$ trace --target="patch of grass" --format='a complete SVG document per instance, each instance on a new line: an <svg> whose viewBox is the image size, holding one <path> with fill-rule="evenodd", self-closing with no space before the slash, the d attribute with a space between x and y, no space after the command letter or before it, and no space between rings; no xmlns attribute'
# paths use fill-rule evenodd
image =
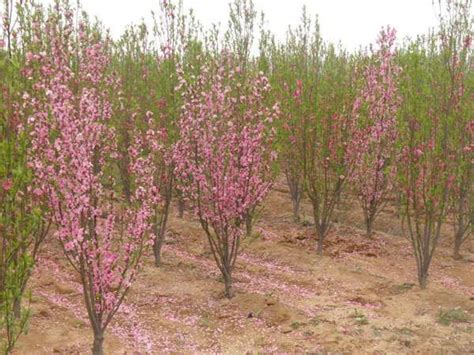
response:
<svg viewBox="0 0 474 355"><path fill-rule="evenodd" d="M262 233L259 231L253 231L251 235L247 236L246 237L249 243L257 240L261 240L262 238Z"/></svg>
<svg viewBox="0 0 474 355"><path fill-rule="evenodd" d="M300 322L296 321L294 321L294 322L290 324L291 328L295 330L301 327L302 324Z"/></svg>
<svg viewBox="0 0 474 355"><path fill-rule="evenodd" d="M410 328L404 327L400 328L396 328L393 330L400 334L407 336L413 336L414 332Z"/></svg>
<svg viewBox="0 0 474 355"><path fill-rule="evenodd" d="M314 326L317 326L322 323L326 323L335 325L336 323L335 321L324 318L322 315L318 315L308 320L307 324Z"/></svg>
<svg viewBox="0 0 474 355"><path fill-rule="evenodd" d="M241 240L241 245L243 249L248 248L246 247L251 247L251 245L255 242L259 240L262 240L262 233L259 231L252 231L251 235L245 235Z"/></svg>
<svg viewBox="0 0 474 355"><path fill-rule="evenodd" d="M366 325L369 323L368 319L363 312L356 309L352 315L351 316L355 321L356 324L361 325Z"/></svg>
<svg viewBox="0 0 474 355"><path fill-rule="evenodd" d="M208 327L210 327L212 323L210 319L209 318L204 316L203 318L202 316L198 323L200 327L210 328Z"/></svg>
<svg viewBox="0 0 474 355"><path fill-rule="evenodd" d="M404 293L408 291L414 287L416 285L413 283L403 283L399 285L397 285L394 287L395 293L399 294Z"/></svg>
<svg viewBox="0 0 474 355"><path fill-rule="evenodd" d="M456 308L448 310L441 310L438 315L437 319L440 324L448 326L452 323L461 323L468 322L469 320L467 313L457 306Z"/></svg>
<svg viewBox="0 0 474 355"><path fill-rule="evenodd" d="M373 332L373 334L375 337L379 337L383 335L383 330L385 330L385 327L381 327L373 326L371 328Z"/></svg>
<svg viewBox="0 0 474 355"><path fill-rule="evenodd" d="M309 320L309 324L314 326L318 326L322 321L323 323L323 319L319 316L316 316L314 317Z"/></svg>

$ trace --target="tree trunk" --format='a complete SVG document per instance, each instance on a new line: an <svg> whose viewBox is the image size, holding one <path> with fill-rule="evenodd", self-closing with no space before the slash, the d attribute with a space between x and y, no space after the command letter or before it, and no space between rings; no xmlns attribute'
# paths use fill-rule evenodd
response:
<svg viewBox="0 0 474 355"><path fill-rule="evenodd" d="M320 256L324 255L323 254L323 243L324 239L320 234L318 238L317 250L317 254Z"/></svg>
<svg viewBox="0 0 474 355"><path fill-rule="evenodd" d="M324 222L321 222L321 220L318 215L317 216L316 209L314 203L313 204L313 215L316 232L318 238L317 249L317 254L320 256L324 255L323 254L323 244L326 234L328 228Z"/></svg>
<svg viewBox="0 0 474 355"><path fill-rule="evenodd" d="M371 238L373 234L373 225L375 220L376 214L377 209L375 205L371 204L368 209L368 210L364 212L365 217L366 235L369 238Z"/></svg>
<svg viewBox="0 0 474 355"><path fill-rule="evenodd" d="M368 220L366 224L366 234L368 238L371 238L373 234L373 222L372 220Z"/></svg>
<svg viewBox="0 0 474 355"><path fill-rule="evenodd" d="M300 203L300 199L298 198L292 198L293 210L293 218L295 222L299 222L300 220L299 209Z"/></svg>
<svg viewBox="0 0 474 355"><path fill-rule="evenodd" d="M3 301L3 296L5 288L4 271L4 270L2 266L4 265L0 264L0 305ZM0 262L4 263L3 262L3 260L0 260Z"/></svg>
<svg viewBox="0 0 474 355"><path fill-rule="evenodd" d="M153 248L155 260L155 266L158 267L161 265L161 250L165 240L167 223L169 212L169 207L171 203L172 195L172 180L170 183L167 194L164 208L162 212L161 221L158 225L158 219L156 216L155 227L155 232L156 236L154 242Z"/></svg>
<svg viewBox="0 0 474 355"><path fill-rule="evenodd" d="M225 285L225 296L229 299L231 299L233 296L234 298L234 292L233 288L232 277L230 272L228 272L223 274L224 281Z"/></svg>
<svg viewBox="0 0 474 355"><path fill-rule="evenodd" d="M163 241L163 239L161 235L159 235L155 238L153 248L155 261L155 265L156 267L160 267L162 262L161 259L161 251L164 239Z"/></svg>
<svg viewBox="0 0 474 355"><path fill-rule="evenodd" d="M298 179L294 179L292 174L288 173L290 172L285 172L287 183L289 190L293 208L293 218L295 222L299 222L300 221L299 210L300 202L301 198L302 190L299 183L298 184Z"/></svg>
<svg viewBox="0 0 474 355"><path fill-rule="evenodd" d="M315 214L314 216L314 220L316 228L316 232L318 237L317 250L317 254L320 256L324 255L323 254L323 245L328 229L327 225L324 223L319 222L319 220Z"/></svg>
<svg viewBox="0 0 474 355"><path fill-rule="evenodd" d="M14 315L17 320L21 318L21 298L19 297L15 297L13 308Z"/></svg>
<svg viewBox="0 0 474 355"><path fill-rule="evenodd" d="M103 343L104 339L103 332L94 332L94 341L92 350L92 354L95 355L102 355L104 354L103 347Z"/></svg>
<svg viewBox="0 0 474 355"><path fill-rule="evenodd" d="M178 199L178 216L179 218L183 218L184 214L185 206L185 202L182 196L181 195Z"/></svg>
<svg viewBox="0 0 474 355"><path fill-rule="evenodd" d="M468 226L469 220L465 219L466 214L467 202L466 202L469 190L462 189L460 194L458 204L456 211L457 217L454 223L454 242L453 257L456 261L462 259L462 255L460 254L460 250L464 240L465 233L469 231L465 228Z"/></svg>
<svg viewBox="0 0 474 355"><path fill-rule="evenodd" d="M130 118L127 117L125 120L120 123L121 125L118 132L120 137L122 141L120 145L122 147L121 151L121 155L117 163L118 163L119 170L122 184L124 197L125 197L127 202L130 203L132 198L132 190L130 172L129 173L130 161L129 148L131 144L131 138L129 130L131 126Z"/></svg>
<svg viewBox="0 0 474 355"><path fill-rule="evenodd" d="M253 227L254 217L253 219L254 212L253 214L254 210L253 208L252 210L248 212L245 218L246 236L249 237L252 235L253 231Z"/></svg>
<svg viewBox="0 0 474 355"><path fill-rule="evenodd" d="M122 158L118 161L118 165L120 174L121 183L122 183L123 194L127 202L130 203L131 201L132 194L131 187L130 174L128 170L130 163L128 155L128 153L123 153Z"/></svg>
<svg viewBox="0 0 474 355"><path fill-rule="evenodd" d="M453 258L456 260L461 260L462 258L462 254L461 256L460 251L463 239L463 235L461 233L457 232L455 235L454 246L453 254Z"/></svg>
<svg viewBox="0 0 474 355"><path fill-rule="evenodd" d="M421 264L420 269L418 272L418 277L419 285L421 289L426 289L427 285L428 273L428 267L429 266Z"/></svg>
<svg viewBox="0 0 474 355"><path fill-rule="evenodd" d="M464 206L465 202L464 201L464 194L460 199L458 208L457 212L458 216L455 222L454 228L455 232L454 237L454 244L453 257L456 261L462 259L460 252L464 237L465 226L464 213L465 213Z"/></svg>
<svg viewBox="0 0 474 355"><path fill-rule="evenodd" d="M123 179L123 191L127 202L130 203L131 201L132 196L130 179L128 175L125 175Z"/></svg>

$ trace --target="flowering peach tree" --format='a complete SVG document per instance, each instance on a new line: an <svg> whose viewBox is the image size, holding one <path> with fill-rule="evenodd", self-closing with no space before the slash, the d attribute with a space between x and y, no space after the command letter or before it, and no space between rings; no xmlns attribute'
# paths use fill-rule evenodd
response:
<svg viewBox="0 0 474 355"><path fill-rule="evenodd" d="M469 100L465 90L468 77L464 78L468 63L468 55L471 43L469 30L471 1L452 1L447 1L447 20L441 19L441 31L411 44L401 57L403 72L402 85L404 104L400 107L401 119L399 125L399 151L397 172L401 201L401 210L408 237L411 241L416 262L419 285L422 289L427 287L430 266L449 214L450 208L454 206L456 238L464 236L469 222L469 205L472 201L472 181L468 179L472 171L472 154L470 148L472 138L470 129Z"/></svg>
<svg viewBox="0 0 474 355"><path fill-rule="evenodd" d="M379 48L374 55L373 62L366 68L364 85L354 104L354 116L356 121L351 144L351 148L348 152L348 159L352 161L354 167L349 179L363 211L367 234L371 236L375 218L381 211L387 202L394 187L395 173L395 166L393 162L395 155L395 145L397 137L397 111L401 101L397 87L397 78L401 69L394 63L395 52L393 48L396 37L396 31L389 27L380 32L377 42Z"/></svg>
<svg viewBox="0 0 474 355"><path fill-rule="evenodd" d="M224 280L226 297L231 298L234 293L232 285L232 273L237 257L246 216L251 209L261 202L272 186L271 162L276 158L272 148L273 132L269 126L277 116L278 110L277 106L267 107L265 103L270 88L267 78L262 75L251 76L242 81L240 68L234 66L230 57L225 54L223 59L214 67L203 66L201 74L194 78L183 78L180 85L183 93L184 103L179 127L181 136L174 149L175 170L182 190L192 203L195 212L206 234L215 260Z"/></svg>
<svg viewBox="0 0 474 355"><path fill-rule="evenodd" d="M300 24L294 28L290 27L284 46L270 46L272 65L271 78L272 90L280 103L282 113L278 128L278 142L280 167L286 179L293 207L293 218L297 223L300 219L300 205L304 192L304 180L303 157L305 151L303 147L305 138L303 121L314 111L315 91L319 84L318 77L321 66L323 45L319 30L319 20L312 21L304 6Z"/></svg>
<svg viewBox="0 0 474 355"><path fill-rule="evenodd" d="M30 127L27 123L29 99L32 88L28 80L22 76L21 72L25 61L24 52L30 45L28 38L24 38L24 33L18 24L25 17L13 15L14 9L11 2L5 1L0 12L0 148L0 318L0 352L10 354L19 338L28 328L28 321L30 313L29 302L30 293L27 287L44 240L47 236L50 224L49 214L42 197L34 187L32 170L28 165L28 149L30 145Z"/></svg>
<svg viewBox="0 0 474 355"><path fill-rule="evenodd" d="M57 4L42 31L37 33L38 48L45 50L26 54L29 65L28 73L35 81L36 97L31 101L36 110L29 120L33 125L31 162L39 188L48 199L56 226L55 235L70 263L80 276L87 313L94 333L93 354L103 354L104 332L120 306L136 274L144 248L149 242L154 207L159 201L159 195L151 173L150 155L144 154L148 136L138 136L130 146L130 171L133 189L130 203L124 204L120 197L114 161L118 157L117 136L110 123L112 112L110 97L117 89L117 81L107 73L109 59L107 50L108 42L102 39L84 22L80 22L78 31L74 29L74 12Z"/></svg>
<svg viewBox="0 0 474 355"><path fill-rule="evenodd" d="M301 147L303 159L304 184L306 193L312 205L315 229L318 238L317 253L322 256L324 241L334 222L333 215L342 193L344 187L352 170L352 161L347 158L347 151L351 148L349 142L352 135L353 123L351 110L354 100L354 89L355 85L354 66L347 53L337 57L334 46L326 50L325 57L315 78L314 90L307 90L311 103L302 121L302 130ZM338 85L338 90L332 89Z"/></svg>
<svg viewBox="0 0 474 355"><path fill-rule="evenodd" d="M442 60L442 70L447 73L445 91L443 98L445 109L453 121L451 128L452 136L451 144L454 153L455 169L454 173L455 179L451 195L451 210L454 222L454 241L453 256L456 260L462 258L460 251L464 242L473 235L474 221L474 119L472 115L474 107L472 91L473 84L472 65L473 20L470 11L473 5L472 0L457 0L455 1L439 1L440 9L438 14L440 25L439 31L440 43L440 53Z"/></svg>
<svg viewBox="0 0 474 355"><path fill-rule="evenodd" d="M408 237L412 244L417 267L418 279L421 288L426 288L429 267L441 235L441 228L445 221L448 213L450 192L452 188L454 179L453 172L453 156L448 145L448 132L449 117L442 108L440 96L435 90L440 87L438 80L442 80L435 74L443 72L435 70L435 65L439 57L423 48L426 43L421 43L412 46L404 55L403 61L411 61L410 65L404 65L403 85L404 101L399 131L399 152L397 170L401 212ZM428 41L435 41L433 37Z"/></svg>

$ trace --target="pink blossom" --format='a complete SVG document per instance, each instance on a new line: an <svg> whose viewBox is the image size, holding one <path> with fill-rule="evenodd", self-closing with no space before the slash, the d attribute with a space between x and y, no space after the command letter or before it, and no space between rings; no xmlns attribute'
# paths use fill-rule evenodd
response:
<svg viewBox="0 0 474 355"><path fill-rule="evenodd" d="M9 191L13 186L13 180L11 179L7 179L2 182L2 187L4 191Z"/></svg>
<svg viewBox="0 0 474 355"><path fill-rule="evenodd" d="M27 61L29 61L29 62L33 60L35 57L33 53L31 52L27 52L25 56L26 56Z"/></svg>

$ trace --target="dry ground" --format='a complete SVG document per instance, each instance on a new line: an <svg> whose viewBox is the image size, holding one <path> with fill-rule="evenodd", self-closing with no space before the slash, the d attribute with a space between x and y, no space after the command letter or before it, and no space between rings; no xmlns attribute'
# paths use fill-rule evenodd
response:
<svg viewBox="0 0 474 355"><path fill-rule="evenodd" d="M432 264L428 289L421 291L416 284L415 264L408 241L402 237L401 223L394 210L383 213L376 224L377 234L371 241L363 235L359 208L355 204L341 206L337 213L338 222L327 239L324 258L315 256L315 238L310 218L311 210L308 204L303 204L303 225L292 223L290 202L284 185L280 182L267 199L252 238L245 240L235 271L236 297L229 301L223 297L223 285L198 222L188 213L184 219L177 219L173 210L169 227L168 242L164 248L164 266L158 269L153 266L152 259L149 255L143 269L106 335L106 354L183 353L345 353L397 354L408 353L433 354L474 354L474 244L472 238L464 246L465 260L459 261L452 260L450 230L446 229ZM49 241L32 281L32 315L29 333L20 340L15 354L88 353L91 341L91 332L84 314L79 282L71 275L58 247Z"/></svg>

